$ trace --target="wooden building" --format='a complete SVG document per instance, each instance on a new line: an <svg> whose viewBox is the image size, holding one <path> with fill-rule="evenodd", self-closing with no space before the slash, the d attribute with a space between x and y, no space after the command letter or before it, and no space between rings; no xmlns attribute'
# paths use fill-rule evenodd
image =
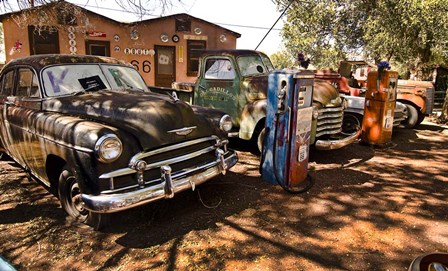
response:
<svg viewBox="0 0 448 271"><path fill-rule="evenodd" d="M203 49L236 49L236 41L240 34L201 19L185 14L179 14L131 23L122 23L64 1L60 1L43 6L17 12L0 15L0 21L3 25L6 57L6 61L28 55L54 53L59 54L84 54L109 56L124 60L134 65L139 71L149 85L169 87L173 81L193 82L197 74L198 66L198 52Z"/></svg>

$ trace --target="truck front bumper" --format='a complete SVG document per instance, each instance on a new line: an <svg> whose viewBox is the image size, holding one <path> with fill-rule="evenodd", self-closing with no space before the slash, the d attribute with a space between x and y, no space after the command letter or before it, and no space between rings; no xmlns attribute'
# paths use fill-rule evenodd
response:
<svg viewBox="0 0 448 271"><path fill-rule="evenodd" d="M236 152L229 150L221 157L214 161L201 166L182 171L171 175L171 170L169 166L161 166L161 183L127 192L111 194L90 195L86 194L82 194L82 199L85 208L93 212L102 213L112 213L121 211L142 205L147 203L166 198L172 198L177 193L189 189L194 190L196 186L205 182L220 174L225 174L225 171L233 166L237 163L238 159Z"/></svg>
<svg viewBox="0 0 448 271"><path fill-rule="evenodd" d="M358 129L357 131L343 138L334 140L328 139L330 140L322 140L320 139L316 141L315 145L316 149L321 150L329 150L338 149L348 145L354 142L358 139L361 134L362 130Z"/></svg>

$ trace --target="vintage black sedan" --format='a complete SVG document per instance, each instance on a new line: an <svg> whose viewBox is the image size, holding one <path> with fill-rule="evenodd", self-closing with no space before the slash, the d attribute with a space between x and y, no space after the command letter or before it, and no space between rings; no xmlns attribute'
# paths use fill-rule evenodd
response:
<svg viewBox="0 0 448 271"><path fill-rule="evenodd" d="M164 198L172 198L176 192L190 189L218 175L223 174L238 161L236 153L227 148L226 134L231 128L231 118L220 111L190 106L174 97L150 92L138 72L129 65L116 59L92 56L50 55L39 55L14 60L5 65L0 76L0 147L32 176L43 184L60 199L61 205L69 215L98 229L108 223L109 213L117 212Z"/></svg>

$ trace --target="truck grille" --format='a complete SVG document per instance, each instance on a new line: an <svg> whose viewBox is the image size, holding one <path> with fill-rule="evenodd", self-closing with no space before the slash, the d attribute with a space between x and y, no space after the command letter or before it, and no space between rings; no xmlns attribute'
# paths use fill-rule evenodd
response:
<svg viewBox="0 0 448 271"><path fill-rule="evenodd" d="M434 101L435 91L434 87L427 87L426 90L426 94L425 98L426 102L426 108L424 113L427 114L431 114L434 108Z"/></svg>
<svg viewBox="0 0 448 271"><path fill-rule="evenodd" d="M130 161L130 165L134 164L138 161L144 161L146 165L143 175L144 187L161 183L161 175L160 170L161 166L169 165L172 169L172 174L178 176L188 175L191 170L199 168L212 162L216 161L216 151L219 140L215 135L210 137L197 139L176 144L149 151L136 154ZM110 184L110 189L101 193L105 194L114 193L121 191L138 188L137 176L137 172L132 166L117 170L101 175L99 179L109 180Z"/></svg>
<svg viewBox="0 0 448 271"><path fill-rule="evenodd" d="M333 107L321 109L318 110L317 126L316 133L316 137L327 135L332 135L337 134L342 131L343 111L342 105L339 107Z"/></svg>

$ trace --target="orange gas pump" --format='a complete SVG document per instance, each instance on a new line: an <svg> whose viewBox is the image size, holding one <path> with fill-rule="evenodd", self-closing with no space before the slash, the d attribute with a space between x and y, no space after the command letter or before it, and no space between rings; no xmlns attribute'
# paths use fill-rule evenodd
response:
<svg viewBox="0 0 448 271"><path fill-rule="evenodd" d="M372 71L368 73L367 82L367 90L365 96L365 100L364 115L362 125L362 131L361 138L364 143L380 146L391 142L396 98L396 92L398 76L398 73L394 71L382 71L379 78L377 71Z"/></svg>

